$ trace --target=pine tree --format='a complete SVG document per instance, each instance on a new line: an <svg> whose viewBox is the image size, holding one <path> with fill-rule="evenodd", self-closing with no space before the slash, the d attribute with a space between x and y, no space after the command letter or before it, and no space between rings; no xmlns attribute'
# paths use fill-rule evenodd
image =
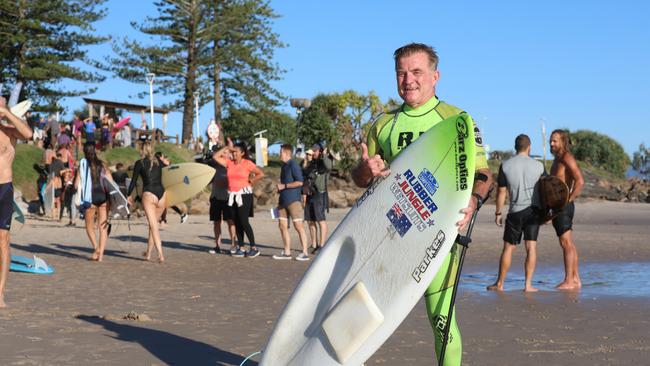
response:
<svg viewBox="0 0 650 366"><path fill-rule="evenodd" d="M61 98L82 95L94 92L95 88L91 86L84 89L71 89L62 87L61 82L66 79L88 84L96 84L104 79L99 73L82 69L75 63L82 62L92 65L93 61L88 56L87 46L99 44L106 41L106 37L94 35L93 24L105 16L107 11L101 6L107 0L0 0L0 84L4 84L5 91L17 82L23 82L23 87L20 100L30 98L36 103L34 110L51 111L62 110L58 103Z"/></svg>
<svg viewBox="0 0 650 366"><path fill-rule="evenodd" d="M282 95L270 86L269 81L277 80L280 72L278 67L270 62L274 48L283 46L271 30L270 21L275 15L267 4L256 0L160 0L155 3L158 9L158 16L147 18L143 24L132 24L136 30L156 38L157 44L148 46L136 41L123 40L120 45L114 44L115 55L104 67L125 79L136 82L144 82L146 72L156 73L156 86L163 94L177 96L169 107L183 109L182 139L189 139L192 131L194 107L194 93L199 92L201 105L214 101L216 118L220 120L223 106L230 108L247 107L255 110L270 109L276 105Z"/></svg>
<svg viewBox="0 0 650 366"><path fill-rule="evenodd" d="M267 2L259 0L209 0L211 8L211 21L214 26L212 30L212 43L208 54L211 61L208 72L212 80L212 96L217 121L221 121L223 110L238 109L242 107L257 110L270 110L277 106L284 96L271 86L270 82L278 80L284 71L272 61L275 49L285 47L271 27L272 21L278 17Z"/></svg>
<svg viewBox="0 0 650 366"><path fill-rule="evenodd" d="M102 67L113 72L123 79L135 82L146 83L145 75L150 72L156 74L155 82L156 90L165 95L173 95L177 97L167 107L174 109L183 108L183 118L182 139L189 139L192 131L194 104L193 92L208 91L208 79L201 76L200 69L202 53L206 48L210 39L207 19L208 9L202 0L160 0L155 3L159 13L154 17L148 17L140 24L133 22L132 26L138 31L153 37L156 43L150 46L126 38L113 43L113 49L117 56L111 58ZM142 98L146 93L140 93Z"/></svg>

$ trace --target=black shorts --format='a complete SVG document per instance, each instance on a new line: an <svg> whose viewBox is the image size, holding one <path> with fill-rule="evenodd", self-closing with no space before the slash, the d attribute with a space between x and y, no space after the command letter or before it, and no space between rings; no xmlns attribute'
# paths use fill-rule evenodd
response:
<svg viewBox="0 0 650 366"><path fill-rule="evenodd" d="M325 204L326 194L318 192L307 197L306 204L304 210L304 221L326 221L325 213L326 204Z"/></svg>
<svg viewBox="0 0 650 366"><path fill-rule="evenodd" d="M210 198L210 221L228 220L232 220L232 211L228 205L228 200L219 200L214 197Z"/></svg>
<svg viewBox="0 0 650 366"><path fill-rule="evenodd" d="M570 230L572 230L572 223L575 211L575 207L574 202L569 202L559 214L551 221L558 237Z"/></svg>
<svg viewBox="0 0 650 366"><path fill-rule="evenodd" d="M12 217L14 208L13 205L14 190L13 187L12 182L7 182L9 183L0 184L0 229L9 231L11 226Z"/></svg>
<svg viewBox="0 0 650 366"><path fill-rule="evenodd" d="M511 244L520 244L523 233L524 240L528 241L529 240L536 241L539 233L539 214L533 207L529 207L523 210L513 213L509 213L506 218L506 224L503 236L503 240Z"/></svg>

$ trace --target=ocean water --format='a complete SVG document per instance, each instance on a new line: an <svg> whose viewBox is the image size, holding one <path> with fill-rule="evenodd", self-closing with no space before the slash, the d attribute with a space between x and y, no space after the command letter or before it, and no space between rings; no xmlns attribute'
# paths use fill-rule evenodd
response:
<svg viewBox="0 0 650 366"><path fill-rule="evenodd" d="M580 273L582 284L582 288L579 293L582 296L596 297L603 296L638 298L650 298L650 262L607 262L603 263L580 263ZM460 288L465 291L488 293L485 288L494 283L496 279L497 265L492 272L470 271L464 273L461 277ZM564 270L563 266L553 267L537 267L533 277L533 286L542 291L557 291L554 287L564 279ZM521 291L524 287L524 274L521 268L515 269L511 267L504 284L504 291Z"/></svg>

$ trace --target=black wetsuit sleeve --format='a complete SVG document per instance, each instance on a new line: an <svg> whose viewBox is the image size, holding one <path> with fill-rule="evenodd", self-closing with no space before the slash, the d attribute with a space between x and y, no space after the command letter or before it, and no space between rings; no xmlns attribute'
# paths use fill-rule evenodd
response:
<svg viewBox="0 0 650 366"><path fill-rule="evenodd" d="M503 171L503 169L502 164L499 169L498 178L497 177L498 187L507 187L507 179Z"/></svg>
<svg viewBox="0 0 650 366"><path fill-rule="evenodd" d="M137 180L141 174L142 166L142 165L141 161L137 161L134 166L134 169L132 177L127 193L127 197L130 196L132 192L136 187Z"/></svg>

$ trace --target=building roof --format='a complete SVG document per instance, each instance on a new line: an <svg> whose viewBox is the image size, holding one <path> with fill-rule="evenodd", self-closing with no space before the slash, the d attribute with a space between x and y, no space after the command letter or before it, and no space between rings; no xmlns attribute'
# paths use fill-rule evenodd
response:
<svg viewBox="0 0 650 366"><path fill-rule="evenodd" d="M123 109L129 111L136 111L138 112L142 110L149 111L151 106L140 104L124 103L120 102L96 99L90 98L82 98L86 103L90 103L94 105L102 105L106 107L113 108ZM166 114L170 112L170 110L159 107L154 106L154 112L157 113Z"/></svg>

